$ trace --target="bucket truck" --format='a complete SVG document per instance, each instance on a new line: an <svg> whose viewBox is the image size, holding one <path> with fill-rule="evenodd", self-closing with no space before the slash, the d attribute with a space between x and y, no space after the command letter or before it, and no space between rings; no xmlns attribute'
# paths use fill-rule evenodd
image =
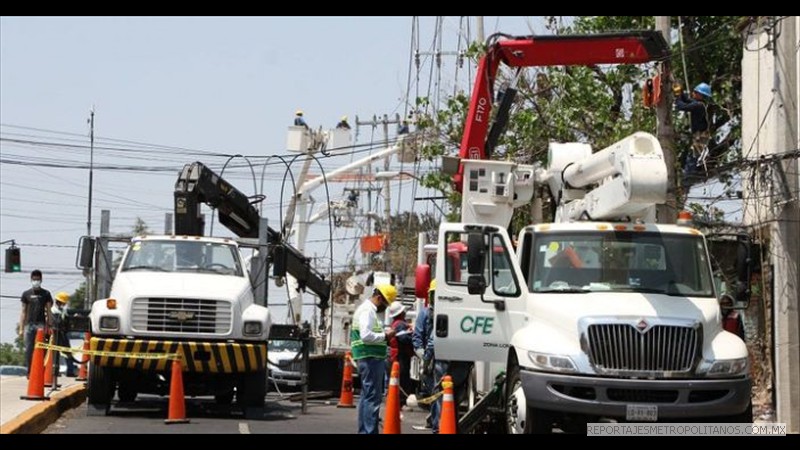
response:
<svg viewBox="0 0 800 450"><path fill-rule="evenodd" d="M130 239L114 276L107 270L96 270L95 285L110 285L109 296L93 302L90 315L92 336L90 349L115 353L92 357L88 383L89 414L106 414L116 391L120 401L133 401L140 392L165 395L169 390L170 359L140 359L139 354L179 354L184 373L184 389L188 395L214 395L219 404L231 403L234 395L246 411L263 407L267 378L267 340L278 326L272 327L266 300L267 271L271 263L276 276L293 275L303 289L308 288L320 298L320 308L326 309L331 285L299 251L282 241L280 233L268 227L248 197L200 162L184 166L176 182L174 194L175 235L141 236ZM217 209L220 222L236 234L240 239L205 237L201 207L204 203ZM104 244L109 238L83 239L79 259L85 267L94 259L105 260L105 267L111 267ZM258 250L252 260L249 274L240 247Z"/></svg>
<svg viewBox="0 0 800 450"><path fill-rule="evenodd" d="M621 421L659 421L752 422L749 368L745 342L721 326L720 301L732 302L731 294L716 291L705 236L691 226L655 224L655 205L665 202L667 171L661 148L654 136L639 132L593 154L589 144L550 144L547 169L535 170L500 161L464 160L464 223L443 223L439 229L436 266L437 289L435 303L435 358L463 364L483 363L489 373L477 382L479 391L490 393L460 419L461 431L469 431L480 423L493 425L512 433L550 432L554 425L566 431L585 432L586 424L605 418ZM534 183L544 183L557 203L556 222L525 226L514 243L504 227L517 201L528 194ZM465 264L456 272L445 248L456 241L466 246ZM746 302L747 289L739 289L732 295Z"/></svg>

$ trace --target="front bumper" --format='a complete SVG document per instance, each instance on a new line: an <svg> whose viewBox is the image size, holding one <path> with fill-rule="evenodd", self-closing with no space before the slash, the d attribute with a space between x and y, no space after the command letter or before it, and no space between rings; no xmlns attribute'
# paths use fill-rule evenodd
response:
<svg viewBox="0 0 800 450"><path fill-rule="evenodd" d="M632 404L658 405L658 418L688 418L732 415L744 412L751 400L751 382L749 378L727 379L664 379L660 380L620 379L569 375L532 371L522 368L520 376L528 405L545 410L611 417L626 417L627 405Z"/></svg>
<svg viewBox="0 0 800 450"><path fill-rule="evenodd" d="M265 370L267 358L267 342L260 343L197 342L133 339L118 339L93 337L90 341L90 350L109 352L111 354L91 355L91 363L106 367L114 367L145 371L166 371L170 369L171 359L144 359L135 355L143 354L180 354L183 371L201 373L244 373Z"/></svg>

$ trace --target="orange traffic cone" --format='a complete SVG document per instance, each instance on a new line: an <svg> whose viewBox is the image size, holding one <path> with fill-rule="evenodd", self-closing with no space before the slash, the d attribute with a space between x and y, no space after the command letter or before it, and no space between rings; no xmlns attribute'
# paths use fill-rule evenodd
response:
<svg viewBox="0 0 800 450"><path fill-rule="evenodd" d="M449 375L445 375L442 381L443 393L443 400L440 417L440 425L439 434L456 434L456 420L452 379Z"/></svg>
<svg viewBox="0 0 800 450"><path fill-rule="evenodd" d="M399 362L395 361L392 365L391 374L389 382L389 388L386 401L385 416L383 434L401 434L400 403L399 380Z"/></svg>
<svg viewBox="0 0 800 450"><path fill-rule="evenodd" d="M182 377L182 368L180 360L173 360L172 365L172 371L170 387L169 404L168 417L165 421L166 424L189 423L189 419L186 418L184 393Z"/></svg>
<svg viewBox="0 0 800 450"><path fill-rule="evenodd" d="M351 352L346 352L344 359L344 365L342 382L341 387L340 400L336 407L343 408L355 408L353 396L352 363L352 359Z"/></svg>
<svg viewBox="0 0 800 450"><path fill-rule="evenodd" d="M44 362L44 387L54 387L53 379L53 375L55 356L54 358L55 352L52 350L46 350ZM54 336L52 333L49 338L49 344L53 346L54 340Z"/></svg>
<svg viewBox="0 0 800 450"><path fill-rule="evenodd" d="M83 347L84 352L81 359L82 361L80 365L78 376L75 381L86 381L88 377L88 367L89 357L86 352L90 349L90 343L91 335L87 332L85 336Z"/></svg>
<svg viewBox="0 0 800 450"><path fill-rule="evenodd" d="M44 349L40 348L34 348L33 355L30 364L28 388L27 395L19 397L22 399L29 400L49 400L44 395L44 385L43 381L44 373ZM38 329L36 336L35 343L44 342L44 329Z"/></svg>

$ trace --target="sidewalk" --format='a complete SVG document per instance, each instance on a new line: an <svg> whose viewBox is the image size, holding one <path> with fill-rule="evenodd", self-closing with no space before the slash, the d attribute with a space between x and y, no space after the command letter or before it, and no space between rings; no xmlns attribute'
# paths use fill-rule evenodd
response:
<svg viewBox="0 0 800 450"><path fill-rule="evenodd" d="M53 422L66 410L81 404L85 397L85 382L78 381L70 377L59 377L60 389L51 393L50 388L45 387L45 396L49 394L50 400L37 401L25 400L19 398L27 392L28 379L21 376L0 376L0 434L30 433L39 433Z"/></svg>

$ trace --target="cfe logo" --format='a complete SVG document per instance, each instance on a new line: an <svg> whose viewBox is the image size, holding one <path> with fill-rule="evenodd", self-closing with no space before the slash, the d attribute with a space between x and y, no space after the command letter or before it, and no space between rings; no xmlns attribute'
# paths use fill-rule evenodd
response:
<svg viewBox="0 0 800 450"><path fill-rule="evenodd" d="M469 316L465 316L460 323L461 330L465 333L482 334L486 335L491 334L493 325L494 317L476 316L475 317Z"/></svg>

